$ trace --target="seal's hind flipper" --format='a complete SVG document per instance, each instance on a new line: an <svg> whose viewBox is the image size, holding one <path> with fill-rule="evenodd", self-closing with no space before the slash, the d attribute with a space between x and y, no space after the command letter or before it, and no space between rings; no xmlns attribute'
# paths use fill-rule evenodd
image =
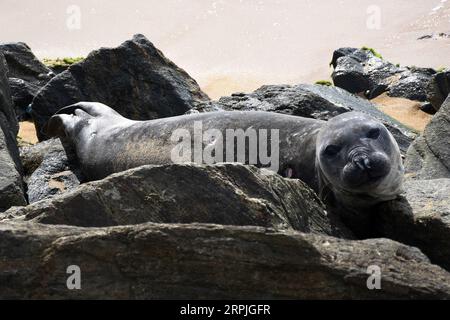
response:
<svg viewBox="0 0 450 320"><path fill-rule="evenodd" d="M96 118L100 117L111 118L123 118L120 114L108 106L101 103L93 102L80 102L62 108L55 113L48 121L41 130L44 135L55 137L66 137L69 130L73 129L76 124L85 121L90 118Z"/></svg>
<svg viewBox="0 0 450 320"><path fill-rule="evenodd" d="M56 115L52 116L49 120L43 127L40 131L45 135L51 137L59 137L61 138L66 137L66 129L65 131L66 126L69 122L69 118L72 118L72 116L67 114L59 114L61 115Z"/></svg>
<svg viewBox="0 0 450 320"><path fill-rule="evenodd" d="M78 102L78 103L67 106L60 109L54 114L76 114L75 111L79 109L83 111L91 116L95 117L104 116L121 116L115 110L104 104L96 102Z"/></svg>

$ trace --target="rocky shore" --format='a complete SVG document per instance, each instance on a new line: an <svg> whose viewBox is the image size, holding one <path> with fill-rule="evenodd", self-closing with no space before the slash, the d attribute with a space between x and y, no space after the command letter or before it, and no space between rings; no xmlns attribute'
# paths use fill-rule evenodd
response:
<svg viewBox="0 0 450 320"><path fill-rule="evenodd" d="M330 54L333 84L266 85L250 93L237 93L212 101L186 72L168 59L144 35L136 35L116 48L104 48L91 52L85 59L55 71L39 61L25 43L0 43L0 298L33 298L203 299L222 298L256 299L269 298L315 299L450 299L450 69L437 70L395 65L370 48L339 48ZM213 165L179 164L160 166L149 165L114 174L102 180L86 183L72 149L58 139L51 139L42 130L49 118L60 108L80 101L95 101L107 104L122 115L135 120L145 120L193 113L241 110L267 111L324 120L351 111L361 111L381 121L394 136L404 157L405 172L405 192L400 198L380 204L353 224L346 225L326 207L312 189L300 180L284 178L255 167L229 163ZM413 116L426 115L430 120L421 131L382 111L376 101L381 95L411 102L416 108ZM19 147L17 138L19 121L33 120L40 143ZM82 290L67 290L67 267L77 264L83 271ZM382 288L378 291L367 288L368 268L374 265L381 267Z"/></svg>

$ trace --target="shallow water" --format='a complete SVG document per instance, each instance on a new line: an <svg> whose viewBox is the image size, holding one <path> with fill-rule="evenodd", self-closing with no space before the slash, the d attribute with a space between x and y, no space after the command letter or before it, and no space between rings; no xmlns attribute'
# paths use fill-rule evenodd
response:
<svg viewBox="0 0 450 320"><path fill-rule="evenodd" d="M419 36L435 32L450 32L450 0L320 0L167 0L163 1L73 0L50 0L32 1L0 0L0 41L25 41L39 57L75 56L84 55L101 46L116 46L136 33L143 33L172 60L191 74L208 94L214 98L237 91L250 91L264 84L312 82L328 78L332 70L328 66L333 50L343 46L372 46L390 61L404 65L428 66L437 68L450 65L450 39L426 40L416 40Z"/></svg>

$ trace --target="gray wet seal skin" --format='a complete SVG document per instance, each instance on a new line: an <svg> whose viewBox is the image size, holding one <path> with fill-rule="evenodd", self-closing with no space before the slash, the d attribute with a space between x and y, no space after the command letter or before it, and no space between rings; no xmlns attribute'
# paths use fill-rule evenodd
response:
<svg viewBox="0 0 450 320"><path fill-rule="evenodd" d="M99 103L81 102L62 109L50 119L45 128L47 134L61 137L74 146L79 161L85 176L89 180L101 179L112 173L122 171L145 164L172 164L171 153L178 142L170 138L176 129L184 129L193 132L194 122L201 121L203 131L214 129L224 132L228 129L279 130L279 173L284 176L301 179L316 191L326 203L345 211L357 211L383 201L394 199L402 192L403 175L404 171L399 148L394 138L384 125L367 115L359 112L348 112L335 117L327 122L313 119L267 112L253 111L230 111L195 114L144 121L134 121L125 118L109 107ZM245 155L248 155L248 143L246 143ZM248 164L248 156L243 163ZM258 159L257 166L262 166Z"/></svg>

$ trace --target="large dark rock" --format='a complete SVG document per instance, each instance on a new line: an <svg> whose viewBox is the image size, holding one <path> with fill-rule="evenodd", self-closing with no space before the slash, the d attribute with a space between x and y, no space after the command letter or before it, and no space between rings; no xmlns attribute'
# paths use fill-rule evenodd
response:
<svg viewBox="0 0 450 320"><path fill-rule="evenodd" d="M323 205L312 190L299 180L285 179L266 170L262 170L237 164L223 164L211 166L201 166L193 164L183 165L145 166L113 175L103 180L85 184L70 192L54 198L37 202L26 207L10 209L3 215L4 219L18 219L51 224L62 224L91 227L136 224L146 222L185 223L214 223L232 225L255 225L280 229L293 229L309 232L316 232L340 236L350 236L334 217L326 213Z"/></svg>
<svg viewBox="0 0 450 320"><path fill-rule="evenodd" d="M23 190L23 184L21 174L22 169L21 167L16 139L18 129L18 125L12 104L7 77L7 68L6 61L0 52L0 212L5 210L14 205L25 205L26 201Z"/></svg>
<svg viewBox="0 0 450 320"><path fill-rule="evenodd" d="M13 206L19 206L26 205L26 200L24 194L22 177L9 152L4 131L0 129L0 212L2 212Z"/></svg>
<svg viewBox="0 0 450 320"><path fill-rule="evenodd" d="M387 237L419 248L430 258L433 263L438 264L442 267L450 271L450 179L436 179L434 180L406 180L405 185L406 192L403 198L381 204L375 211L376 217L374 224L379 230L377 236Z"/></svg>
<svg viewBox="0 0 450 320"><path fill-rule="evenodd" d="M122 115L135 120L144 120L179 115L184 113L199 102L208 100L207 96L200 89L195 80L169 60L142 35L135 35L133 39L125 42L117 48L104 48L91 52L86 59L69 67L69 69L56 76L39 92L32 104L32 112L40 140L48 138L41 132L41 128L56 111L65 106L82 101L90 101L101 102L112 107Z"/></svg>
<svg viewBox="0 0 450 320"><path fill-rule="evenodd" d="M427 97L430 102L435 110L439 110L444 101L446 97L450 95L450 70L446 70L438 73L434 75L427 89Z"/></svg>
<svg viewBox="0 0 450 320"><path fill-rule="evenodd" d="M64 149L59 139L50 139L45 141L38 143L34 145L30 145L24 146L20 148L20 157L22 164L25 177L29 177L42 163L46 155L55 151Z"/></svg>
<svg viewBox="0 0 450 320"><path fill-rule="evenodd" d="M37 201L67 192L79 186L82 179L82 175L75 159L75 153L70 148L64 148L59 139L51 139L34 145L20 148L20 152L25 174L25 181L27 185L27 191L29 203L33 203Z"/></svg>
<svg viewBox="0 0 450 320"><path fill-rule="evenodd" d="M417 249L386 239L374 239L362 241L350 241L317 234L306 234L293 231L276 231L259 227L246 227L199 224L147 224L106 228L87 228L54 226L25 222L2 222L0 226L0 298L5 299L169 299L450 299L450 274L437 266L430 264L427 258ZM81 290L67 290L68 266L80 267ZM381 290L368 290L368 266L379 266L381 273Z"/></svg>
<svg viewBox="0 0 450 320"><path fill-rule="evenodd" d="M364 92L371 99L386 91L389 96L406 98L412 100L427 101L427 87L436 71L428 68L404 67L397 66L389 62L384 60L369 50L352 48L340 48L333 53L332 64L334 68L332 78L335 85L344 89L352 93L357 93Z"/></svg>
<svg viewBox="0 0 450 320"><path fill-rule="evenodd" d="M19 120L26 120L30 118L28 107L39 90L42 87L54 76L54 73L35 57L30 48L25 43L20 42L16 43L10 43L0 44L0 50L4 55L6 59L9 71L8 75L11 88L11 93L17 116Z"/></svg>
<svg viewBox="0 0 450 320"><path fill-rule="evenodd" d="M31 120L31 116L29 106L33 99L41 88L42 87L38 85L21 79L15 78L9 78L9 83L11 90L13 104L15 107L16 116L19 121Z"/></svg>
<svg viewBox="0 0 450 320"><path fill-rule="evenodd" d="M29 47L25 43L20 42L16 43L8 43L0 44L0 51L5 57L9 71L8 76L11 78L17 78L36 84L44 85L53 77L52 71L36 58Z"/></svg>
<svg viewBox="0 0 450 320"><path fill-rule="evenodd" d="M1 127L6 133L8 145L14 145L19 128L18 122L16 118L16 114L12 105L11 94L7 76L8 72L8 67L5 60L4 56L0 53L0 115ZM10 152L13 151L14 148L10 148ZM18 156L14 158L18 161ZM17 149L16 154L18 155Z"/></svg>
<svg viewBox="0 0 450 320"><path fill-rule="evenodd" d="M249 94L238 93L227 97L223 97L216 101L211 101L200 104L187 113L200 112L205 112L227 110L249 111L250 110L274 112L323 120L328 120L333 117L346 112L353 111L358 111L366 113L374 117L384 123L394 136L398 143L402 152L405 154L410 144L416 136L416 133L377 109L372 103L364 99L349 93L341 88L319 85L302 84L294 86L282 85L266 85Z"/></svg>
<svg viewBox="0 0 450 320"><path fill-rule="evenodd" d="M430 122L426 127L423 134L413 142L408 151L406 156L405 169L407 177L415 179L427 179L450 178L450 95L440 109L433 117Z"/></svg>
<svg viewBox="0 0 450 320"><path fill-rule="evenodd" d="M412 100L423 101L427 101L427 88L432 78L436 71L430 68L423 68L410 67L406 68L401 68L402 71L392 79L387 78L386 82L388 85L388 95L392 97L401 97Z"/></svg>

